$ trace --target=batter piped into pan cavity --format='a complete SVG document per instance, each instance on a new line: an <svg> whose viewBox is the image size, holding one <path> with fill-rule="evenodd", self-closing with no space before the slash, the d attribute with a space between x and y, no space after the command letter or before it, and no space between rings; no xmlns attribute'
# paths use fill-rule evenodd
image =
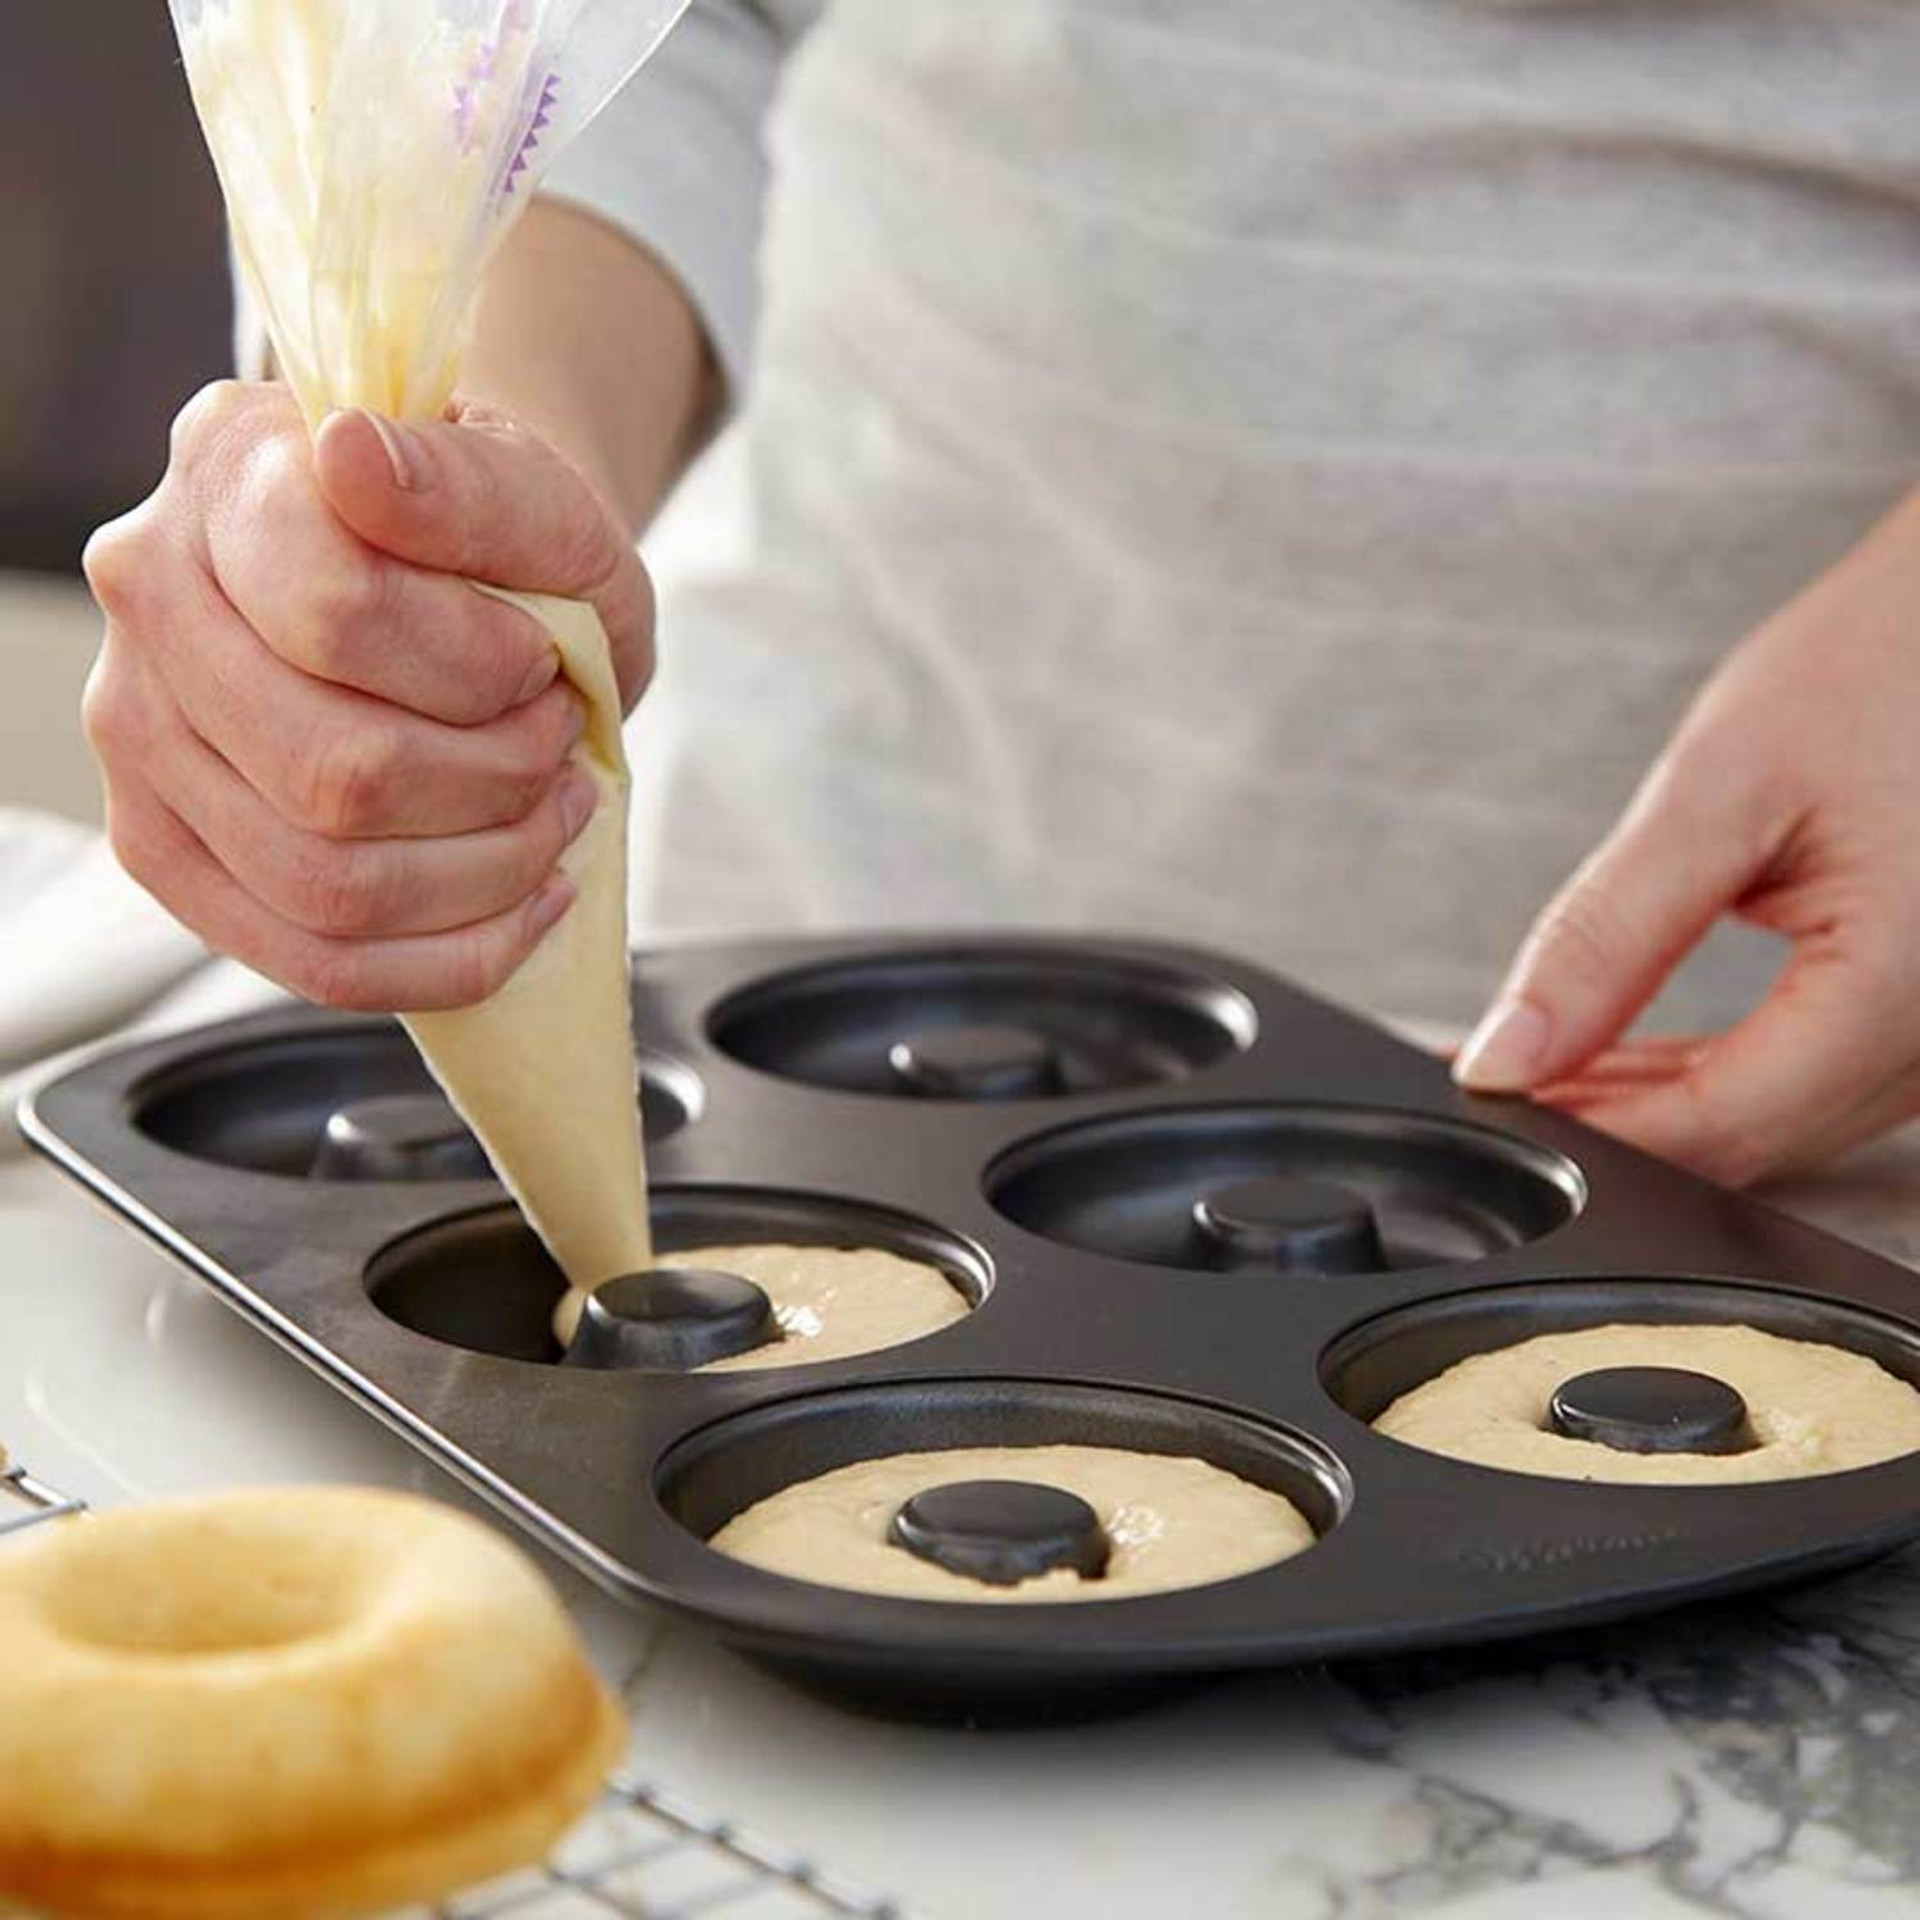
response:
<svg viewBox="0 0 1920 1920"><path fill-rule="evenodd" d="M746 1281L766 1295L771 1323L755 1345L695 1367L696 1371L748 1370L815 1363L867 1353L920 1339L965 1317L971 1304L948 1275L932 1265L880 1248L770 1244L712 1245L670 1255L662 1267L672 1272L727 1276ZM555 1330L564 1347L573 1345L588 1295L577 1288L564 1296L555 1313Z"/></svg>
<svg viewBox="0 0 1920 1920"><path fill-rule="evenodd" d="M716 1551L773 1572L834 1587L900 1597L977 1603L1090 1602L1210 1584L1283 1561L1315 1544L1314 1528L1287 1498L1199 1459L1095 1446L1053 1445L906 1453L853 1463L789 1486L740 1512L711 1538Z"/></svg>
<svg viewBox="0 0 1920 1920"><path fill-rule="evenodd" d="M578 6L450 7L423 0L172 0L192 95L220 180L239 267L311 431L339 409L371 408L401 421L438 421L451 400L485 263L555 154L644 57L678 10L665 1L603 9L593 32L568 43ZM606 632L591 604L473 584L518 606L548 635L558 672L580 700L585 728L570 757L599 804L559 863L578 897L506 982L474 1005L408 1012L405 1024L435 1077L572 1285L587 1287L651 1264L652 1252L628 992L626 894L628 770L621 738L622 701Z"/></svg>
<svg viewBox="0 0 1920 1920"><path fill-rule="evenodd" d="M1831 1345L1782 1337L1750 1326L1617 1324L1542 1335L1465 1359L1396 1399L1373 1423L1380 1434L1426 1450L1510 1471L1577 1480L1676 1484L1748 1483L1806 1477L1867 1466L1920 1450L1920 1392L1867 1357Z"/></svg>

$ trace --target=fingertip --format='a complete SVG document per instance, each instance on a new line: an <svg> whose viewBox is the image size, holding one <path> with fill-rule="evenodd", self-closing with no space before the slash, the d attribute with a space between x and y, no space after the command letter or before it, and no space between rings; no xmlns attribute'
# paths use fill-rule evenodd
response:
<svg viewBox="0 0 1920 1920"><path fill-rule="evenodd" d="M313 444L313 476L316 484L332 509L356 531L366 532L382 524L393 489L391 467L369 416L361 409L342 409L328 415L315 434Z"/></svg>
<svg viewBox="0 0 1920 1920"><path fill-rule="evenodd" d="M600 804L599 788L592 775L576 764L563 773L557 787L557 798L566 844L571 845L585 829Z"/></svg>
<svg viewBox="0 0 1920 1920"><path fill-rule="evenodd" d="M1554 1027L1548 1011L1533 999L1504 992L1497 997L1452 1062L1452 1078L1464 1089L1477 1093L1512 1094L1528 1092L1545 1075Z"/></svg>
<svg viewBox="0 0 1920 1920"><path fill-rule="evenodd" d="M536 699L555 683L560 673L560 661L558 651L543 639L539 651L531 662L511 702L514 707L523 706Z"/></svg>
<svg viewBox="0 0 1920 1920"><path fill-rule="evenodd" d="M487 721L534 705L563 679L561 654L545 626L518 603L468 582L462 586L477 625L462 656L463 667L476 693L485 688L484 709L478 717Z"/></svg>
<svg viewBox="0 0 1920 1920"><path fill-rule="evenodd" d="M420 438L402 425L362 406L335 410L324 419L314 439L315 471L321 487L338 508L350 516L355 506L376 511L396 494L419 494L431 484L431 465Z"/></svg>
<svg viewBox="0 0 1920 1920"><path fill-rule="evenodd" d="M568 681L557 679L545 694L535 697L550 699L561 707L561 753L570 753L585 736L589 721L589 711L585 701Z"/></svg>
<svg viewBox="0 0 1920 1920"><path fill-rule="evenodd" d="M533 896L530 908L530 922L536 939L544 936L565 916L577 899L577 887L564 873L555 872Z"/></svg>

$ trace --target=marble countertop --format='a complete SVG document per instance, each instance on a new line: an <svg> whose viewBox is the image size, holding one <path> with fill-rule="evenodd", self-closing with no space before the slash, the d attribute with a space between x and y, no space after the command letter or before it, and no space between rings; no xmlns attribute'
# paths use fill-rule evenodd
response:
<svg viewBox="0 0 1920 1920"><path fill-rule="evenodd" d="M1920 1549L1845 1577L1736 1603L1484 1651L1243 1677L1126 1720L1043 1731L966 1732L868 1722L807 1700L736 1662L695 1630L620 1609L561 1575L598 1659L621 1682L633 1716L635 1760L650 1777L898 1897L927 1920L1167 1920L1376 1920L1441 1910L1456 1920L1650 1920L1709 1912L1771 1920L1884 1920L1920 1910ZM101 1504L239 1482L344 1478L450 1493L448 1483L43 1166L0 1164L0 1436L42 1474ZM1920 1265L1920 1131L1777 1193L1776 1201Z"/></svg>

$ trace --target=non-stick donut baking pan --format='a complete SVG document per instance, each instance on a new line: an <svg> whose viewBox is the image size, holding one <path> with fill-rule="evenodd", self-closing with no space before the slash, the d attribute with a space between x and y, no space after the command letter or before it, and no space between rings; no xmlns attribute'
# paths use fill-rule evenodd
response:
<svg viewBox="0 0 1920 1920"><path fill-rule="evenodd" d="M1619 1616L1861 1561L1920 1534L1920 1456L1817 1479L1714 1488L1573 1483L1500 1473L1394 1444L1367 1424L1397 1394L1464 1356L1551 1329L1618 1321L1741 1322L1856 1349L1920 1384L1920 1282L1907 1271L1525 1103L1463 1096L1436 1059L1248 964L1174 946L1009 937L760 943L646 954L633 975L658 1240L665 1249L755 1240L887 1247L944 1268L973 1311L923 1340L853 1359L745 1372L679 1374L563 1366L549 1323L559 1276L446 1118L396 1024L302 1010L262 1016L100 1055L40 1089L22 1116L28 1138L287 1347L611 1591L676 1608L795 1680L880 1709L981 1714L1098 1709L1185 1675L1506 1636ZM739 1564L704 1543L733 1513L795 1480L888 1452L1054 1441L1196 1455L1291 1497L1321 1537L1293 1560L1203 1588L1061 1606L897 1600L807 1584Z"/></svg>

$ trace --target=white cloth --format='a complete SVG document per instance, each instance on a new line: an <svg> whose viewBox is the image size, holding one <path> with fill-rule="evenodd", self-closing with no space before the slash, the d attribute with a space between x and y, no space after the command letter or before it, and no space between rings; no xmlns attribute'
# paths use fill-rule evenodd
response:
<svg viewBox="0 0 1920 1920"><path fill-rule="evenodd" d="M1337 0L998 0L978 7L877 0L698 0L687 25L556 182L675 257L737 368L746 290L714 264L742 231L763 164L743 126L772 92L759 321L737 434L736 550L693 572L660 547L662 678L637 720L639 929L1036 922L1172 933L1258 954L1345 998L1470 1018L1537 907L1603 831L1722 652L1844 551L1920 473L1919 8L1907 0ZM1774 950L1736 945L1705 955L1671 1005L1687 1021L1724 1019L1763 981Z"/></svg>
<svg viewBox="0 0 1920 1920"><path fill-rule="evenodd" d="M102 836L55 816L14 809L0 812L0 1048L0 1071L11 1070L96 1035L130 1018L207 959L202 944L122 872Z"/></svg>
<svg viewBox="0 0 1920 1920"><path fill-rule="evenodd" d="M285 999L273 985L232 962L213 962L202 944L121 871L104 837L70 821L25 809L0 809L0 1058L0 1157L17 1149L20 1140L13 1119L17 1099L30 1085L102 1041L183 1028Z"/></svg>

